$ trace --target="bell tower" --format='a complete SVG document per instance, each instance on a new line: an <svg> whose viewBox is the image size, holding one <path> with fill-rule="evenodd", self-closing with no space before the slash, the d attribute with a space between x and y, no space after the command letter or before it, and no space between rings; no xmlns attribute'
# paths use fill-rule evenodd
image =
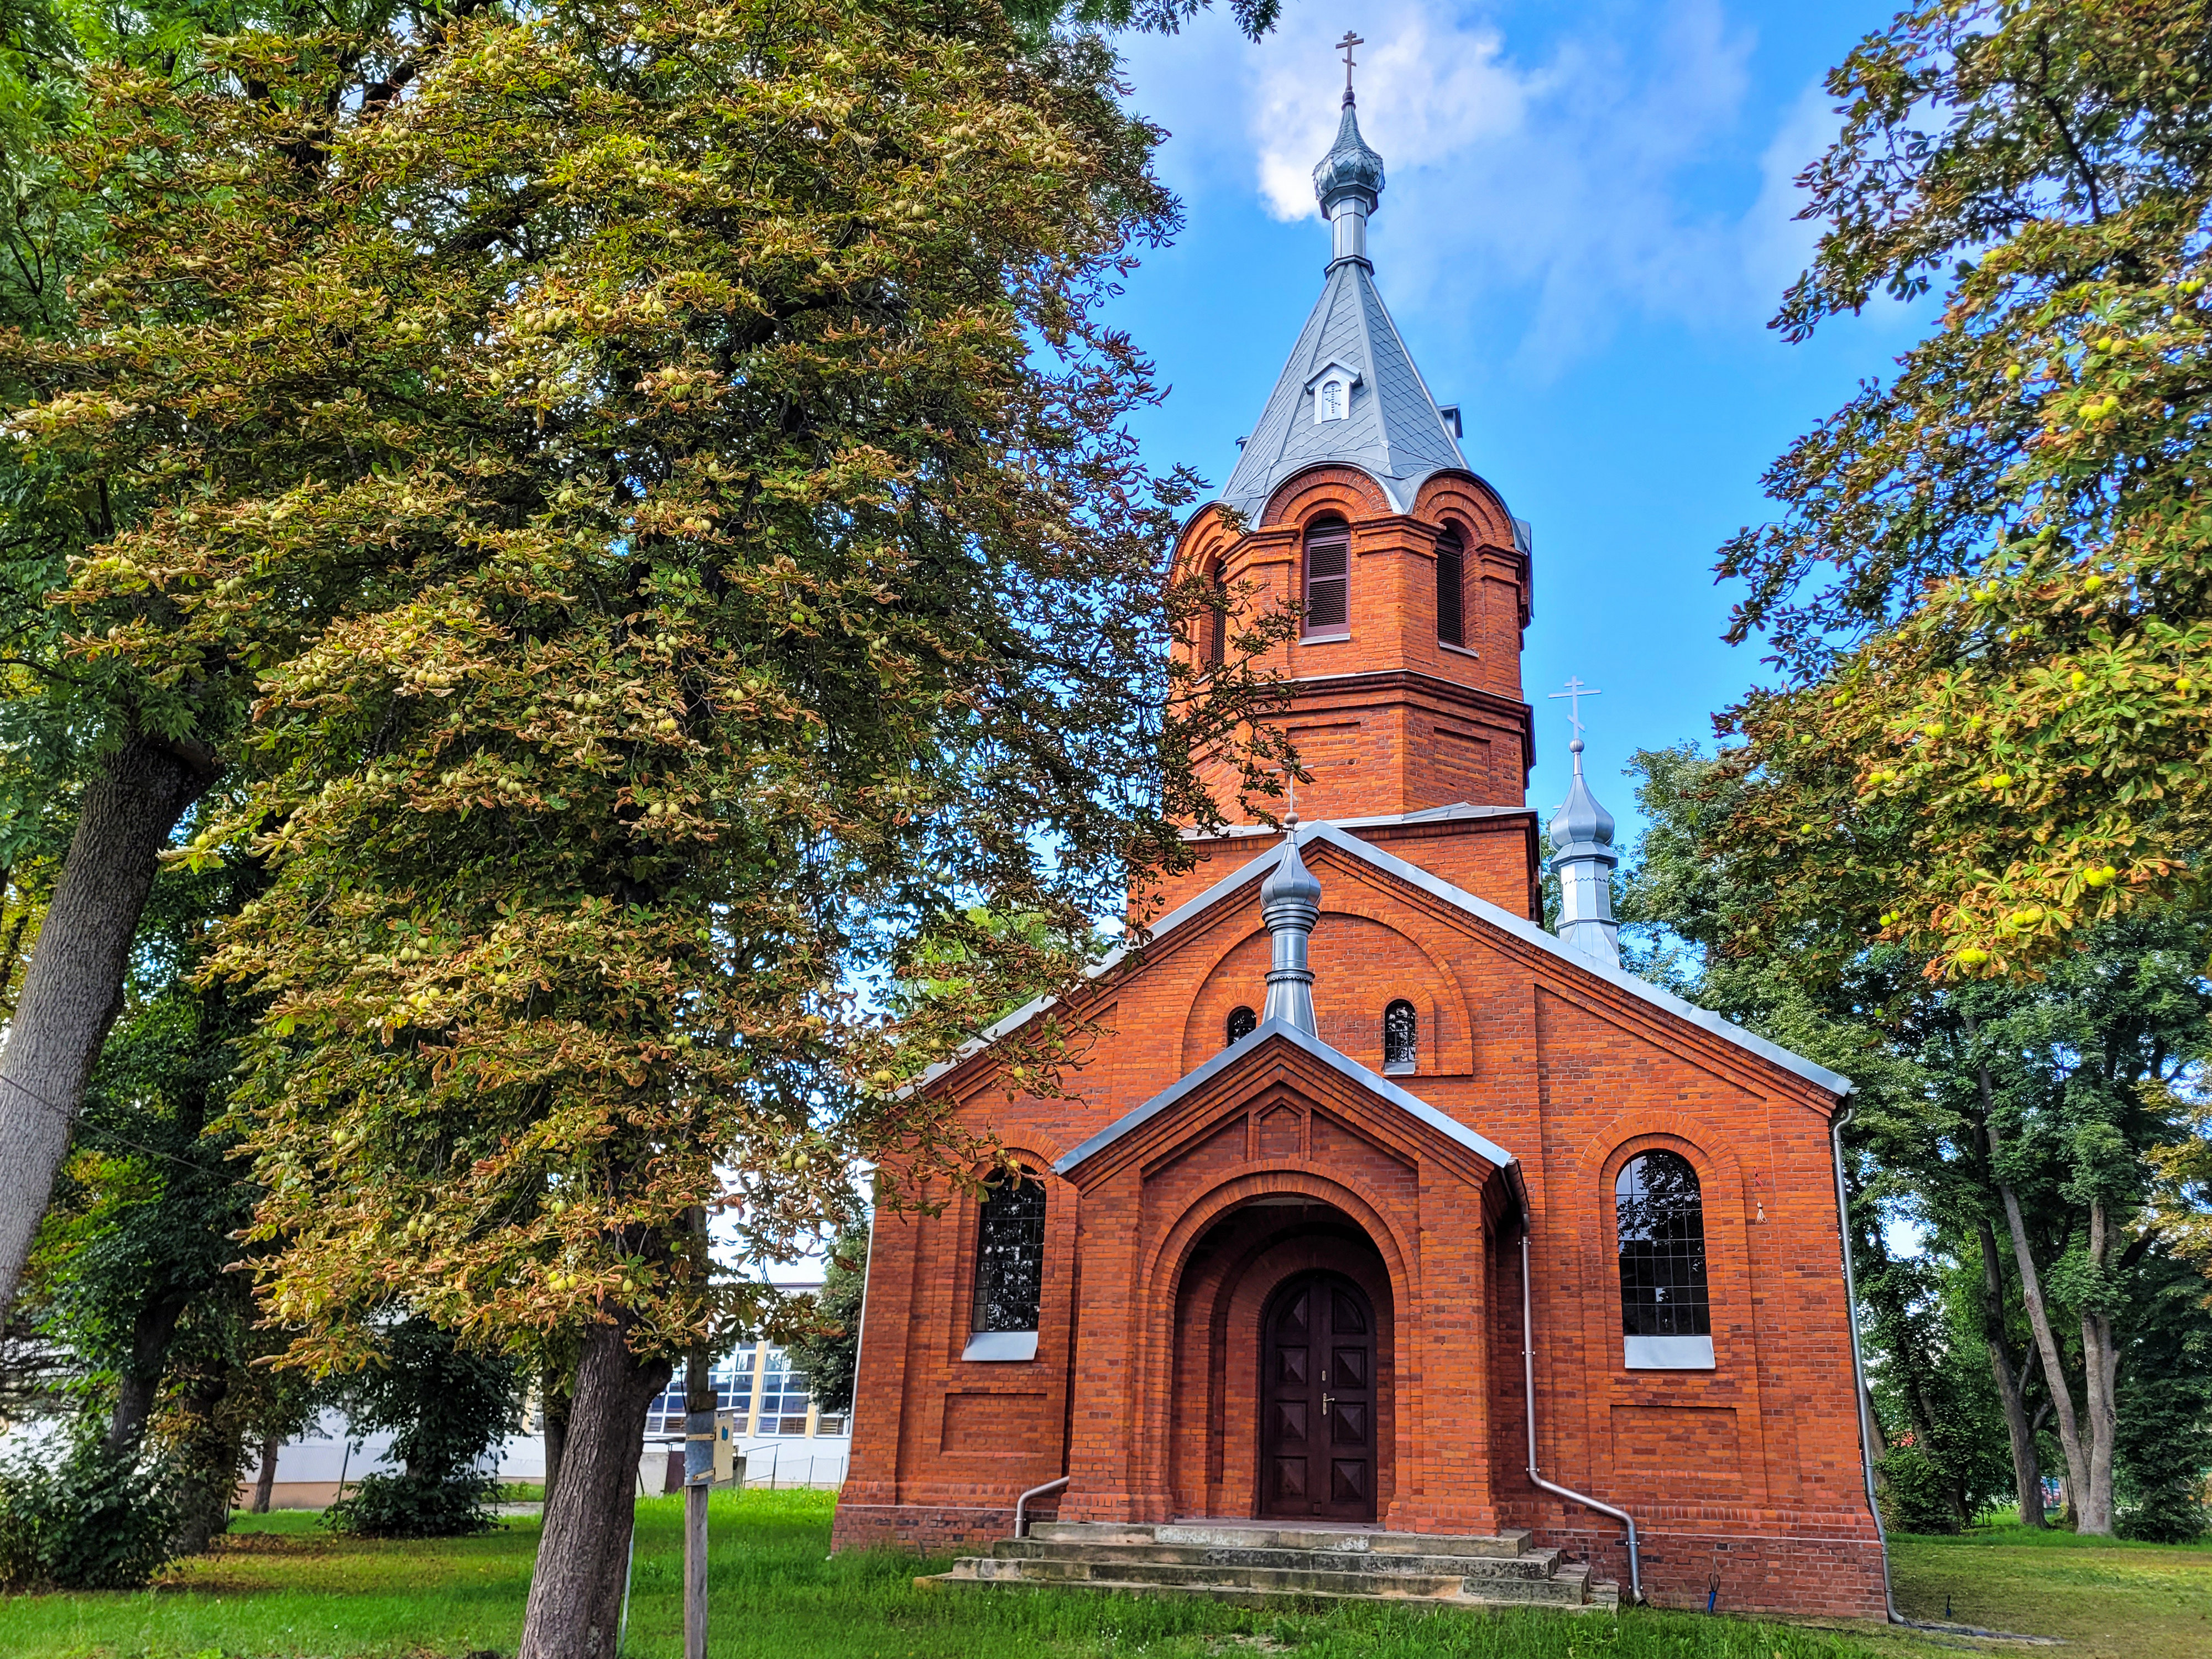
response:
<svg viewBox="0 0 2212 1659"><path fill-rule="evenodd" d="M1301 612L1300 633L1266 659L1285 683L1272 723L1289 735L1302 766L1296 804L1307 818L1359 821L1523 814L1534 730L1519 672L1522 636L1531 614L1530 534L1462 454L1460 410L1431 397L1376 289L1365 233L1385 184L1382 160L1359 132L1346 40L1347 80L1335 143L1313 171L1316 198L1330 225L1331 254L1321 293L1218 501L1194 513L1178 541L1177 573L1218 583L1243 616L1287 605ZM1225 756L1208 771L1217 799L1236 818L1236 769ZM1200 629L1200 668L1235 629ZM1536 843L1529 829L1527 860L1533 873Z"/></svg>

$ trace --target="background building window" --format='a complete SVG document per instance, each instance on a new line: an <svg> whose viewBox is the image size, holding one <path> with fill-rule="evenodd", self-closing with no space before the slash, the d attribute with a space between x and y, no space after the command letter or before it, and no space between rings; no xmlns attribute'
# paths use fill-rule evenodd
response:
<svg viewBox="0 0 2212 1659"><path fill-rule="evenodd" d="M1249 1006L1239 1006L1230 1012L1225 1022L1226 1043L1233 1045L1256 1029L1257 1018L1254 1011Z"/></svg>
<svg viewBox="0 0 2212 1659"><path fill-rule="evenodd" d="M764 1357L761 1377L761 1398L757 1433L761 1436L804 1437L806 1433L811 1391L805 1372L792 1368L782 1349L772 1347Z"/></svg>
<svg viewBox="0 0 2212 1659"><path fill-rule="evenodd" d="M1348 631L1348 527L1340 520L1324 520L1309 530L1305 542L1305 634L1309 635L1342 635Z"/></svg>
<svg viewBox="0 0 2212 1659"><path fill-rule="evenodd" d="M1386 1073L1409 1073L1417 1070L1418 1048L1418 1015L1411 1002L1399 999L1391 1002L1385 1010L1383 1019L1384 1070Z"/></svg>
<svg viewBox="0 0 2212 1659"><path fill-rule="evenodd" d="M979 1229L972 1329L975 1332L1033 1332L1038 1329L1044 1249L1045 1189L1040 1182L1025 1173L1022 1178L1001 1180L983 1202Z"/></svg>
<svg viewBox="0 0 2212 1659"><path fill-rule="evenodd" d="M1465 554L1463 543L1456 530L1448 530L1439 538L1436 550L1436 585L1437 637L1442 642L1465 647L1464 605Z"/></svg>
<svg viewBox="0 0 2212 1659"><path fill-rule="evenodd" d="M1699 1182L1689 1161L1673 1152L1654 1151L1631 1158L1616 1180L1616 1209L1623 1329L1628 1364L1668 1367L1709 1367L1712 1364L1707 1273Z"/></svg>

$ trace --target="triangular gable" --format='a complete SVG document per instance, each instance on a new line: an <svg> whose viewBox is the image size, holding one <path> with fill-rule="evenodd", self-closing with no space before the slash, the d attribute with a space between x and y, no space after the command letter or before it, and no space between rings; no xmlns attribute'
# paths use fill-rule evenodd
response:
<svg viewBox="0 0 2212 1659"><path fill-rule="evenodd" d="M1273 1039L1279 1039L1335 1073L1384 1104L1502 1170L1517 1166L1516 1156L1391 1081L1376 1073L1310 1034L1279 1019L1269 1019L1164 1090L1076 1146L1054 1163L1054 1172L1066 1178L1083 1164L1170 1111L1176 1104L1243 1063Z"/></svg>
<svg viewBox="0 0 2212 1659"><path fill-rule="evenodd" d="M1573 947L1533 922L1322 821L1301 826L1296 834L1301 850L1322 842L1547 954L1571 970L1594 978L1839 1097L1851 1091L1851 1080L1629 973L1616 964ZM1162 939L1273 867L1279 854L1280 841L1272 838L1252 860L1161 918L1149 931L1152 940ZM1049 995L1034 1000L988 1028L955 1058L929 1068L913 1087L927 1086L1054 1005L1059 1000ZM1119 946L1085 973L1092 980L1111 972L1131 953Z"/></svg>

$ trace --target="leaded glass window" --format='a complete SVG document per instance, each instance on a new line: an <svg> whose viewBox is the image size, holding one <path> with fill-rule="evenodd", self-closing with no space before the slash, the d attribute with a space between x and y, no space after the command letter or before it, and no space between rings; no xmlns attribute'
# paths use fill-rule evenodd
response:
<svg viewBox="0 0 2212 1659"><path fill-rule="evenodd" d="M1386 1073L1412 1073L1418 1068L1418 1017L1413 1006L1405 1000L1391 1001L1386 1009L1383 1019L1384 1069Z"/></svg>
<svg viewBox="0 0 2212 1659"><path fill-rule="evenodd" d="M1256 1030L1257 1016L1249 1006L1239 1006L1230 1012L1225 1021L1224 1032L1227 1044L1232 1045Z"/></svg>
<svg viewBox="0 0 2212 1659"><path fill-rule="evenodd" d="M1623 1328L1626 1336L1710 1336L1711 1328L1700 1188L1695 1172L1686 1159L1672 1152L1655 1151L1632 1158L1616 1178L1616 1206Z"/></svg>
<svg viewBox="0 0 2212 1659"><path fill-rule="evenodd" d="M1039 1328L1044 1249L1045 1190L1040 1181L1024 1172L1021 1178L1003 1178L991 1188L982 1206L978 1236L972 1328L976 1332L1034 1331Z"/></svg>

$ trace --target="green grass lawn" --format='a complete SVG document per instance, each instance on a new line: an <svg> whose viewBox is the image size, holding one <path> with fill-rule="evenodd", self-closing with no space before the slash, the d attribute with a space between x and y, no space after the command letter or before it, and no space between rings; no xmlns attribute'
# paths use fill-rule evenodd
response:
<svg viewBox="0 0 2212 1659"><path fill-rule="evenodd" d="M1899 1537L1892 1541L1893 1588L1901 1611L1912 1619L1942 1620L1948 1601L1954 1621L1986 1628L2061 1638L2064 1659L2204 1659L2212 1655L2212 1543L2173 1547L2081 1538L2057 1528L2033 1532L2012 1522L1984 1528L1958 1538Z"/></svg>
<svg viewBox="0 0 2212 1659"><path fill-rule="evenodd" d="M712 1653L725 1659L981 1659L1142 1655L1161 1659L1293 1652L1310 1659L1923 1659L1973 1644L1869 1629L1817 1628L1643 1610L1613 1618L1345 1606L1311 1614L1257 1613L1205 1603L1055 1592L931 1594L915 1590L915 1560L882 1553L827 1559L830 1494L754 1492L714 1498ZM152 1592L0 1599L0 1652L13 1659L289 1659L295 1655L392 1659L514 1652L538 1528L524 1519L484 1538L419 1545L363 1543L330 1536L309 1514L241 1516L215 1555L179 1565ZM2069 1637L2063 1659L2196 1659L2212 1651L2212 1550L2028 1541L2016 1528L1967 1540L1903 1540L1897 1553L1899 1595L1910 1614L1940 1616L1948 1589L1959 1622ZM680 1653L678 1499L641 1503L627 1656L673 1659Z"/></svg>

